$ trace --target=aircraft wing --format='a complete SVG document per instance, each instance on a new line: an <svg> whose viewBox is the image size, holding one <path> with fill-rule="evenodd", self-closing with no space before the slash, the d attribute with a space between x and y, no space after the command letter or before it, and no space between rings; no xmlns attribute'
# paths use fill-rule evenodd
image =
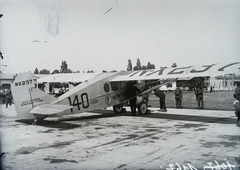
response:
<svg viewBox="0 0 240 170"><path fill-rule="evenodd" d="M37 82L83 82L88 80L92 78L98 74L96 73L66 73L62 74L56 74L48 75L37 80Z"/></svg>
<svg viewBox="0 0 240 170"><path fill-rule="evenodd" d="M41 115L51 115L63 112L64 111L72 108L73 106L64 105L56 104L42 104L44 105L40 105L33 108L30 112L31 113Z"/></svg>
<svg viewBox="0 0 240 170"><path fill-rule="evenodd" d="M194 66L182 67L166 68L162 68L158 70L154 69L150 70L141 70L125 72L121 72L119 75L109 81L113 82L122 81L144 80L160 80L172 78L179 78L200 77L215 77L220 75L233 74L239 75L240 67L240 62L234 62L236 63L218 64L198 65Z"/></svg>

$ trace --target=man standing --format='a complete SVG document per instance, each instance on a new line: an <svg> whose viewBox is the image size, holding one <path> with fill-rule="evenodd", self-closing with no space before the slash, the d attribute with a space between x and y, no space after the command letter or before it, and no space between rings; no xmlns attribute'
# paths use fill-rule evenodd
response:
<svg viewBox="0 0 240 170"><path fill-rule="evenodd" d="M135 87L133 82L129 82L128 86L127 87L127 92L129 99L130 97L129 101L132 115L135 116L136 114L136 104L138 92L139 93L141 92L136 86Z"/></svg>
<svg viewBox="0 0 240 170"><path fill-rule="evenodd" d="M235 89L234 98L238 100L240 100L240 82L237 82L237 87Z"/></svg>
<svg viewBox="0 0 240 170"><path fill-rule="evenodd" d="M240 126L240 121L239 123L240 119L240 104L239 100L236 100L233 105L234 105L235 109L235 113L237 118L237 125Z"/></svg>
<svg viewBox="0 0 240 170"><path fill-rule="evenodd" d="M6 108L7 108L9 104L11 107L12 101L12 97L11 90L9 89L7 89L5 98L7 99L5 99L6 103Z"/></svg>
<svg viewBox="0 0 240 170"><path fill-rule="evenodd" d="M167 110L165 102L165 95L163 91L163 89L162 91L160 87L159 89L156 89L155 88L154 93L158 98L159 96L160 107L160 111L167 112Z"/></svg>
<svg viewBox="0 0 240 170"><path fill-rule="evenodd" d="M240 121L239 123L240 119L240 101L239 103L240 99L240 82L237 82L237 87L235 89L234 98L237 99L234 103L235 111L236 117L237 115L237 126L240 126Z"/></svg>
<svg viewBox="0 0 240 170"><path fill-rule="evenodd" d="M176 89L175 90L175 94L174 92L175 96L176 104L176 108L182 108L181 104L182 102L182 91L179 87L178 85Z"/></svg>
<svg viewBox="0 0 240 170"><path fill-rule="evenodd" d="M198 84L198 85L195 92L196 96L196 99L198 103L198 109L204 109L203 93L203 88L202 90L201 84Z"/></svg>

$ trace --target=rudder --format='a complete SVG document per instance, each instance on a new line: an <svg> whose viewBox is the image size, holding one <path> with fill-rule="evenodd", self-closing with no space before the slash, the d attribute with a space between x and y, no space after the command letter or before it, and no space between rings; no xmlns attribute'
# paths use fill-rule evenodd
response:
<svg viewBox="0 0 240 170"><path fill-rule="evenodd" d="M33 119L34 115L30 113L29 112L36 106L42 104L50 103L57 100L56 98L44 92L37 88L35 88L35 84L33 75L30 71L25 73L19 73L12 84L11 88L15 107L18 118L25 119Z"/></svg>

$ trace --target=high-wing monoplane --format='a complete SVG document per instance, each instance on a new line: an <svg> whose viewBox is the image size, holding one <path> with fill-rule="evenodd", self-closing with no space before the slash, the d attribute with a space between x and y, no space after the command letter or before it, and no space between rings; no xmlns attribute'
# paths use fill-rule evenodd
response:
<svg viewBox="0 0 240 170"><path fill-rule="evenodd" d="M191 77L212 77L220 75L233 74L239 75L240 62L234 62L236 63L220 64L215 64L169 68L162 68L158 70L145 70L127 71L93 74L88 73L84 74L54 74L39 79L38 82L76 82L81 83L57 98L40 90L35 86L33 75L31 72L19 73L15 79L11 87L15 106L17 114L20 119L34 119L34 123L49 116L61 116L69 114L72 114L97 110L113 106L114 111L118 113L122 112L124 105L122 104L134 96L129 96L127 92L128 82L135 82L135 84L141 91L141 93L137 95L141 96L148 93L157 88L178 78ZM143 100L138 106L138 110L139 114L146 114L148 110L147 105Z"/></svg>

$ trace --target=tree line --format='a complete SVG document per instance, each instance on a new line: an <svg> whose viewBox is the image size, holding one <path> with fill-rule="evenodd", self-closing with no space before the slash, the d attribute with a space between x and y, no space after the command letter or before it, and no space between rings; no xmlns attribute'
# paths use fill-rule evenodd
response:
<svg viewBox="0 0 240 170"><path fill-rule="evenodd" d="M155 65L150 63L149 61L147 64L148 65L144 65L142 66L139 58L137 58L136 66L134 66L133 68L132 63L130 59L128 59L128 62L127 71L139 70L154 69L155 69Z"/></svg>
<svg viewBox="0 0 240 170"><path fill-rule="evenodd" d="M51 73L49 70L45 69L43 69L39 71L37 67L36 69L35 67L34 74L51 74L66 73L80 73L80 71L77 71L73 72L70 68L69 70L68 65L66 61L62 61L60 68L60 70L56 69ZM90 71L86 71L89 72L93 72L92 70Z"/></svg>
<svg viewBox="0 0 240 170"><path fill-rule="evenodd" d="M41 69L39 72L38 68L35 68L34 73L35 74L50 74L67 73L80 73L80 71L77 71L73 72L70 68L69 70L68 65L66 61L62 61L59 71L58 69L56 69L51 73L49 70L45 69ZM149 61L147 64L148 65L141 65L141 62L139 58L137 58L137 61L135 66L133 68L132 62L129 58L128 60L127 71L139 70L154 69L155 69L155 65L150 63ZM90 70L86 71L86 73L94 73L94 71L93 70ZM170 66L173 67L177 67L177 65L178 64L174 63ZM103 72L108 72L105 70L103 70ZM113 72L116 70L112 71ZM83 72L84 74L84 71Z"/></svg>

